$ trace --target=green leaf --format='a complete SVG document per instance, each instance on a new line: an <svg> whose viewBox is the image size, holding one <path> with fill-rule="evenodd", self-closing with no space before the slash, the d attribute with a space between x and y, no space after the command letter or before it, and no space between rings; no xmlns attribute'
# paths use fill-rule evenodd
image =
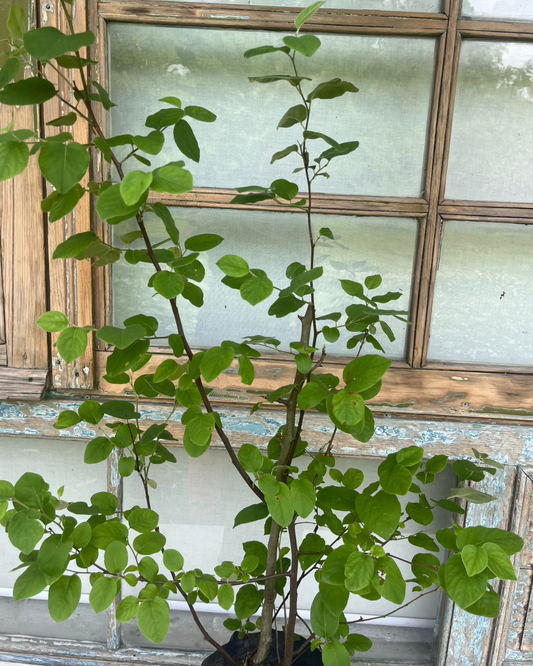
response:
<svg viewBox="0 0 533 666"><path fill-rule="evenodd" d="M177 550L173 549L166 549L163 555L163 561L166 568L170 571L174 572L178 572L183 569L184 561L183 556Z"/></svg>
<svg viewBox="0 0 533 666"><path fill-rule="evenodd" d="M488 578L487 571L471 576L468 575L460 554L456 554L451 556L446 564L444 578L447 595L461 608L466 609L480 599L484 594L486 590Z"/></svg>
<svg viewBox="0 0 533 666"><path fill-rule="evenodd" d="M133 206L149 188L153 178L153 175L139 170L133 170L126 174L126 175L120 184L120 192L125 203L129 206Z"/></svg>
<svg viewBox="0 0 533 666"><path fill-rule="evenodd" d="M122 329L110 326L105 326L100 329L97 334L97 338L102 340L121 349L125 349L136 341L145 337L146 335L146 330L141 324L135 324Z"/></svg>
<svg viewBox="0 0 533 666"><path fill-rule="evenodd" d="M499 615L500 607L500 597L495 591L486 591L480 599L464 610L469 613L485 617L495 618Z"/></svg>
<svg viewBox="0 0 533 666"><path fill-rule="evenodd" d="M308 516L313 510L315 506L316 496L315 486L308 479L295 479L292 483L290 489L290 496L292 505L297 513L304 518Z"/></svg>
<svg viewBox="0 0 533 666"><path fill-rule="evenodd" d="M215 114L204 108L199 106L187 106L184 110L186 115L198 121L205 122L214 122L217 117Z"/></svg>
<svg viewBox="0 0 533 666"><path fill-rule="evenodd" d="M389 539L392 534L396 529L400 520L402 511L398 498L383 491L380 491L375 495L362 494L356 497L356 508L360 518L363 523L368 530L375 533L384 539Z"/></svg>
<svg viewBox="0 0 533 666"><path fill-rule="evenodd" d="M232 347L222 348L224 347L213 347L204 354L201 363L201 373L204 380L208 383L212 382L215 379L223 372L229 368L234 358L234 351Z"/></svg>
<svg viewBox="0 0 533 666"><path fill-rule="evenodd" d="M139 605L139 599L136 597L131 595L124 598L119 604L116 611L116 619L120 622L128 622L136 616Z"/></svg>
<svg viewBox="0 0 533 666"><path fill-rule="evenodd" d="M259 450L254 446L250 444L243 444L238 451L238 459L245 471L255 474L259 472L263 466L263 457Z"/></svg>
<svg viewBox="0 0 533 666"><path fill-rule="evenodd" d="M139 208L145 201L147 194L146 192L134 206L127 206L123 199L120 190L120 185L116 184L106 189L99 197L96 204L96 209L98 214L101 219L108 220L115 218L120 218L127 219L135 216Z"/></svg>
<svg viewBox="0 0 533 666"><path fill-rule="evenodd" d="M14 514L9 522L8 529L8 536L13 546L21 551L25 554L30 554L41 539L44 533L44 528L42 522L30 517L30 511L19 511Z"/></svg>
<svg viewBox="0 0 533 666"><path fill-rule="evenodd" d="M53 535L44 540L40 548L37 561L40 569L46 576L56 577L63 574L68 565L70 557L70 552L73 546L72 541L62 541L61 535Z"/></svg>
<svg viewBox="0 0 533 666"><path fill-rule="evenodd" d="M507 580L516 581L516 575L508 554L496 543L487 542L482 545L481 550L485 551L488 557L488 565L490 569L496 576L502 580ZM464 561L464 553L467 548L476 548L476 546L472 546L466 545L461 552Z"/></svg>
<svg viewBox="0 0 533 666"><path fill-rule="evenodd" d="M336 328L327 326L323 326L322 330L322 334L323 334L326 341L331 343L335 343L339 339L340 335L340 331Z"/></svg>
<svg viewBox="0 0 533 666"><path fill-rule="evenodd" d="M292 505L290 492L289 489L285 483L279 483L279 489L277 494L273 495L265 495L265 499L270 513L274 521L282 527L288 527L292 521L294 516L294 509Z"/></svg>
<svg viewBox="0 0 533 666"><path fill-rule="evenodd" d="M13 3L11 4L7 23L7 28L12 40L21 40L27 29L27 23L26 14L22 6Z"/></svg>
<svg viewBox="0 0 533 666"><path fill-rule="evenodd" d="M68 428L81 422L82 418L75 411L71 410L65 410L60 413L58 419L54 425L54 428L58 430Z"/></svg>
<svg viewBox="0 0 533 666"><path fill-rule="evenodd" d="M341 390L332 398L332 409L334 416L342 425L353 426L360 422L364 416L364 404L362 399L359 395L351 394L346 390Z"/></svg>
<svg viewBox="0 0 533 666"><path fill-rule="evenodd" d="M482 572L488 567L488 554L482 547L478 547L474 545L466 545L461 552L461 557L467 573L469 577L473 576Z"/></svg>
<svg viewBox="0 0 533 666"><path fill-rule="evenodd" d="M408 539L409 543L417 547L434 552L439 552L439 547L432 538L425 533L421 532L421 533L410 535Z"/></svg>
<svg viewBox="0 0 533 666"><path fill-rule="evenodd" d="M151 555L159 552L164 548L166 541L166 537L162 534L158 532L147 532L140 535L133 540L133 547L136 552L142 555Z"/></svg>
<svg viewBox="0 0 533 666"><path fill-rule="evenodd" d="M462 488L457 488L450 491L450 497L458 498L462 498L467 500L473 503L478 504L488 503L497 499L495 497L477 490L471 487L464 487Z"/></svg>
<svg viewBox="0 0 533 666"><path fill-rule="evenodd" d="M113 443L105 437L98 437L89 442L86 448L84 456L84 462L87 464L94 464L102 462L108 458L113 449Z"/></svg>
<svg viewBox="0 0 533 666"><path fill-rule="evenodd" d="M119 474L123 477L128 477L132 474L135 469L136 463L135 458L131 457L122 457L119 461L118 468Z"/></svg>
<svg viewBox="0 0 533 666"><path fill-rule="evenodd" d="M308 21L313 15L317 13L320 8L325 2L325 0L323 0L314 3L306 8L296 17L295 21L295 25L298 31L300 30L304 23Z"/></svg>
<svg viewBox="0 0 533 666"><path fill-rule="evenodd" d="M235 598L233 587L230 585L226 584L219 587L218 593L218 602L221 607L225 610L230 610L230 609L234 602L234 596Z"/></svg>
<svg viewBox="0 0 533 666"><path fill-rule="evenodd" d="M141 632L147 639L154 643L161 643L169 632L170 612L168 603L160 597L154 598L141 602L137 612L137 621Z"/></svg>
<svg viewBox="0 0 533 666"><path fill-rule="evenodd" d="M313 408L323 400L328 395L328 390L325 385L318 381L313 381L313 376L310 382L302 389L298 395L297 401L298 407L302 410L307 410Z"/></svg>
<svg viewBox="0 0 533 666"><path fill-rule="evenodd" d="M243 259L236 255L226 255L217 260L217 265L223 273L231 277L237 278L246 276L250 271L248 263Z"/></svg>
<svg viewBox="0 0 533 666"><path fill-rule="evenodd" d="M396 563L391 557L382 557L379 561L380 566L385 576L384 580L377 577L374 578L373 583L374 587L381 595L385 599L395 604L399 605L404 602L406 591L406 584Z"/></svg>
<svg viewBox="0 0 533 666"><path fill-rule="evenodd" d="M417 523L425 526L429 525L433 522L434 516L432 510L422 504L418 503L408 503L406 507L406 511L409 516Z"/></svg>
<svg viewBox="0 0 533 666"><path fill-rule="evenodd" d="M179 108L170 108L172 109L165 108L149 116L146 120L145 124L146 126L157 130L161 130L172 125L174 125L183 118L184 114L183 110Z"/></svg>
<svg viewBox="0 0 533 666"><path fill-rule="evenodd" d="M324 638L328 638L334 636L338 629L339 625L339 616L331 612L325 604L321 593L318 593L313 600L311 608L311 628L316 635Z"/></svg>
<svg viewBox="0 0 533 666"><path fill-rule="evenodd" d="M28 507L33 508L43 508L47 504L51 497L49 490L49 486L40 475L30 472L25 472L15 484L14 493L17 500Z"/></svg>
<svg viewBox="0 0 533 666"><path fill-rule="evenodd" d="M0 103L12 106L19 106L41 104L51 99L55 96L56 92L54 85L49 81L39 77L31 77L8 85L4 89L0 91Z"/></svg>
<svg viewBox="0 0 533 666"><path fill-rule="evenodd" d="M361 652L366 652L370 650L372 646L372 641L364 635L358 634L350 634L346 640L346 644L354 650Z"/></svg>
<svg viewBox="0 0 533 666"><path fill-rule="evenodd" d="M127 519L132 529L140 533L152 532L157 526L159 522L159 517L157 513L150 509L137 508L130 513Z"/></svg>
<svg viewBox="0 0 533 666"><path fill-rule="evenodd" d="M134 135L133 140L134 144L142 151L151 155L156 155L160 153L163 147L165 139L163 132L156 130L154 130L146 136Z"/></svg>
<svg viewBox="0 0 533 666"><path fill-rule="evenodd" d="M15 493L15 489L13 485L8 481L0 480L0 501L9 500L13 497Z"/></svg>
<svg viewBox="0 0 533 666"><path fill-rule="evenodd" d="M345 645L338 640L334 640L325 644L322 649L322 659L324 666L350 666L350 657Z"/></svg>
<svg viewBox="0 0 533 666"><path fill-rule="evenodd" d="M54 142L47 142L41 150L39 156L39 166L43 175L55 188L59 192L64 194L73 188L83 177L87 171L90 160L89 154L86 148L77 142L64 143Z"/></svg>
<svg viewBox="0 0 533 666"><path fill-rule="evenodd" d="M241 378L242 383L246 385L250 385L253 383L255 376L255 369L253 364L247 356L240 356L238 362L238 373Z"/></svg>
<svg viewBox="0 0 533 666"><path fill-rule="evenodd" d="M305 301L295 297L292 294L288 296L279 298L271 305L268 311L268 315L280 318L284 317L293 312L295 312L305 305Z"/></svg>
<svg viewBox="0 0 533 666"><path fill-rule="evenodd" d="M350 468L344 473L342 480L343 485L347 488L351 489L355 489L359 487L363 483L364 479L364 475L362 471L358 469Z"/></svg>
<svg viewBox="0 0 533 666"><path fill-rule="evenodd" d="M48 584L44 575L36 563L33 563L16 579L13 590L13 600L18 601L35 596L44 590Z"/></svg>
<svg viewBox="0 0 533 666"><path fill-rule="evenodd" d="M121 541L113 541L105 550L104 560L106 569L111 573L122 573L128 564L128 552L126 547Z"/></svg>
<svg viewBox="0 0 533 666"><path fill-rule="evenodd" d="M285 47L276 47L268 45L266 46L257 47L248 50L244 53L244 57L247 58L255 57L255 56L277 52L281 51L287 53L288 53L288 49Z"/></svg>
<svg viewBox="0 0 533 666"><path fill-rule="evenodd" d="M374 561L370 556L356 550L349 556L345 566L345 583L346 589L353 593L356 593L370 585L374 574Z"/></svg>
<svg viewBox="0 0 533 666"><path fill-rule="evenodd" d="M173 135L176 145L181 152L187 157L198 163L200 160L200 149L197 140L191 127L187 121L183 120L179 120L174 126Z"/></svg>
<svg viewBox="0 0 533 666"><path fill-rule="evenodd" d="M163 222L166 231L173 243L177 245L179 242L179 231L176 226L175 222L167 206L160 202L157 202L151 205L153 211Z"/></svg>
<svg viewBox="0 0 533 666"><path fill-rule="evenodd" d="M154 170L153 175L153 180L151 184L151 189L158 193L182 194L193 190L193 178L191 173L187 170L172 164Z"/></svg>
<svg viewBox="0 0 533 666"><path fill-rule="evenodd" d="M374 275L370 276L365 277L365 285L368 289L372 290L378 288L382 283L382 277L379 275Z"/></svg>
<svg viewBox="0 0 533 666"><path fill-rule="evenodd" d="M279 160L284 158L290 154L294 152L298 152L299 149L297 144L294 144L282 150L277 152L272 156L271 160L271 164Z"/></svg>
<svg viewBox="0 0 533 666"><path fill-rule="evenodd" d="M96 242L99 240L97 236L94 232L88 231L90 232L82 232L71 236L65 241L59 244L56 248L53 255L53 259L64 259L76 257L84 252Z"/></svg>
<svg viewBox="0 0 533 666"><path fill-rule="evenodd" d="M63 576L51 585L48 596L48 607L50 615L55 622L63 622L69 618L75 611L80 601L82 588L81 581L77 574L72 576Z"/></svg>
<svg viewBox="0 0 533 666"><path fill-rule="evenodd" d="M307 77L303 77L288 75L278 74L269 75L256 77L249 77L249 82L256 82L264 84L281 81L285 81L289 83L294 86L298 85L302 80L312 80Z"/></svg>
<svg viewBox="0 0 533 666"><path fill-rule="evenodd" d="M87 347L88 337L88 333L84 328L76 327L69 327L61 332L57 341L57 349L60 356L66 363L70 363L82 356Z"/></svg>
<svg viewBox="0 0 533 666"><path fill-rule="evenodd" d="M58 332L63 330L69 326L68 318L63 313L56 311L51 311L42 315L37 321L37 325L43 330L49 332Z"/></svg>
<svg viewBox="0 0 533 666"><path fill-rule="evenodd" d="M92 587L89 597L90 603L95 613L99 614L105 610L110 606L118 592L116 579L104 576L102 576L97 579Z"/></svg>
<svg viewBox="0 0 533 666"><path fill-rule="evenodd" d="M92 545L101 550L105 550L109 545L115 541L120 541L125 544L127 543L128 535L128 531L127 526L121 523L118 518L114 518L97 525L93 529L93 535L91 541Z"/></svg>
<svg viewBox="0 0 533 666"><path fill-rule="evenodd" d="M0 144L0 181L4 181L12 178L23 172L27 167L29 159L29 149L26 143L17 141L7 141Z"/></svg>
<svg viewBox="0 0 533 666"><path fill-rule="evenodd" d="M409 492L413 479L411 472L404 465L392 463L392 466L388 460L379 466L378 471L381 485L384 491L392 495L405 495Z"/></svg>
<svg viewBox="0 0 533 666"><path fill-rule="evenodd" d="M255 585L249 584L241 587L237 593L234 608L236 616L241 620L248 618L256 612L261 604L263 599L263 592L257 589Z"/></svg>
<svg viewBox="0 0 533 666"><path fill-rule="evenodd" d="M321 44L320 40L314 35L304 35L299 37L293 36L288 36L283 38L284 44L291 49L307 57L310 57L320 48Z"/></svg>
<svg viewBox="0 0 533 666"><path fill-rule="evenodd" d="M257 521L266 518L268 515L268 507L263 503L259 503L245 508L240 511L235 518L233 527Z"/></svg>
<svg viewBox="0 0 533 666"><path fill-rule="evenodd" d="M184 286L183 278L177 274L170 271L164 270L156 273L152 285L155 290L166 299L173 299L183 292Z"/></svg>
<svg viewBox="0 0 533 666"><path fill-rule="evenodd" d="M53 201L49 214L48 219L50 223L55 222L65 216L73 210L81 199L85 194L85 189L78 184L76 184L73 188L64 194L58 194Z"/></svg>
<svg viewBox="0 0 533 666"><path fill-rule="evenodd" d="M80 549L86 546L90 542L92 535L92 529L89 523L84 522L78 524L75 528L70 536L70 540L71 539L75 548L79 548Z"/></svg>
<svg viewBox="0 0 533 666"><path fill-rule="evenodd" d="M217 234L201 234L199 235L193 236L187 239L184 244L186 249L192 252L200 252L212 249L218 246L225 239Z"/></svg>
<svg viewBox="0 0 533 666"><path fill-rule="evenodd" d="M350 362L345 368L342 375L347 383L347 390L357 392L365 391L375 385L383 376L392 363L387 359L377 355L365 355Z"/></svg>
<svg viewBox="0 0 533 666"><path fill-rule="evenodd" d="M425 465L425 470L427 473L436 474L444 470L446 467L448 460L448 456L444 455L436 455L427 461Z"/></svg>
<svg viewBox="0 0 533 666"><path fill-rule="evenodd" d="M517 534L496 528L489 528L480 526L470 527L461 530L457 536L457 549L460 550L467 544L482 545L489 542L498 544L509 556L520 552L524 546L523 540Z"/></svg>
<svg viewBox="0 0 533 666"><path fill-rule="evenodd" d="M25 33L23 37L24 46L27 52L38 60L43 61L48 61L70 52L79 51L81 48L90 46L94 43L95 37L93 33L88 31L87 32L68 35L64 34L57 29L52 27L45 27L34 30L31 30Z"/></svg>
<svg viewBox="0 0 533 666"><path fill-rule="evenodd" d="M253 306L254 306L263 301L271 295L273 291L273 285L270 279L262 276L252 275L244 280L240 287L240 293L242 298Z"/></svg>
<svg viewBox="0 0 533 666"><path fill-rule="evenodd" d="M317 562L323 557L323 553L325 549L325 542L323 538L313 533L308 533L300 544L300 553L299 558L302 569L305 570Z"/></svg>
<svg viewBox="0 0 533 666"><path fill-rule="evenodd" d="M319 84L308 96L308 101L311 101L315 99L332 99L343 95L347 92L353 93L358 92L358 89L352 84L337 78Z"/></svg>
<svg viewBox="0 0 533 666"><path fill-rule="evenodd" d="M273 181L271 185L272 192L278 197L284 200L290 201L294 199L298 194L298 185L284 179L278 179Z"/></svg>
<svg viewBox="0 0 533 666"><path fill-rule="evenodd" d="M278 124L278 128L289 128L299 123L303 123L307 118L307 110L305 106L301 104L299 104L288 109L288 110L281 119ZM298 151L298 146L294 145L295 151ZM293 152L291 149L289 152Z"/></svg>

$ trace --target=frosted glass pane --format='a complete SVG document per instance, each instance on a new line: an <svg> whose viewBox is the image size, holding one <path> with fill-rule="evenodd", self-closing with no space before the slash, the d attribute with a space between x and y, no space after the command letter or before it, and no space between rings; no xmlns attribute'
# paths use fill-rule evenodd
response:
<svg viewBox="0 0 533 666"><path fill-rule="evenodd" d="M441 0L333 0L327 4L327 8L340 8L352 10L365 9L386 11L417 12L439 12L442 8L442 4ZM279 0L249 0L245 3L244 0L208 0L212 2L224 4L247 4L253 6L255 5L280 6ZM285 2L283 5L293 7L305 7L309 5L308 0L290 0L290 2Z"/></svg>
<svg viewBox="0 0 533 666"><path fill-rule="evenodd" d="M164 493L156 490L152 495L152 507L159 513L161 530L166 535L169 547L177 548L185 557L185 568L199 568L206 572L212 572L214 567L224 560L241 561L243 556L242 543L251 540L266 542L262 521L233 528L235 513L252 502L249 489L237 479L237 474L224 451L210 449L202 458L201 463L187 456L182 449L174 448L178 460L177 465L160 467L154 474L160 488L164 488ZM380 615L392 609L393 605L383 599L373 602L351 595L346 612L367 615ZM398 617L435 619L439 595L430 595L398 613ZM354 466L365 473L365 485L378 479L376 470L381 461L339 458L336 466L342 471ZM143 488L137 480L132 477L124 479L125 507L137 504L144 506ZM455 485L455 477L450 468L447 473L438 476L427 496L438 499L446 497L450 488ZM316 583L308 577L301 588L301 610L309 609L316 590ZM418 550L405 541L390 545L390 551L409 561ZM425 530L430 536L450 522L450 514L439 510L433 524ZM410 520L406 525L406 534L417 532L420 528ZM397 562L406 578L411 578L410 566ZM299 540L310 530L309 525L298 525ZM334 539L327 529L318 531L330 544ZM301 470L309 463L307 458L294 461ZM408 501L415 501L414 496L409 495L400 499L404 507ZM407 601L418 595L408 592Z"/></svg>
<svg viewBox="0 0 533 666"><path fill-rule="evenodd" d="M462 13L465 16L479 18L493 18L523 20L533 20L533 6L530 0L463 0Z"/></svg>
<svg viewBox="0 0 533 666"><path fill-rule="evenodd" d="M280 41L281 34L253 31L198 29L110 23L110 83L112 100L119 106L112 111L112 133L146 133L145 117L163 106L156 100L168 95L176 95L188 103L202 105L216 113L219 119L214 123L194 123L202 153L200 164L192 164L196 186L231 188L251 184L268 184L278 177L291 177L292 170L300 165L295 154L270 166L271 154L292 144L299 135L295 127L275 132L279 120L288 108L300 102L296 92L284 83L263 85L249 83L248 76L288 71L285 59L269 55L251 59L243 59L245 49ZM425 38L321 35L323 46L319 55L301 62L301 73L316 80L312 85L338 76L353 82L361 91L330 101L318 101L314 108L311 129L325 131L339 141L358 140L361 147L351 155L334 160L330 169L331 179L322 179L318 186L322 191L349 194L400 196L420 196L423 188L425 146L433 82L435 39ZM153 162L154 166L182 156L174 145L171 131L167 129L167 146ZM299 173L295 178L302 185L304 180Z"/></svg>
<svg viewBox="0 0 533 666"><path fill-rule="evenodd" d="M446 198L459 199L524 202L533 200L533 83L533 44L516 42L466 41L462 45L446 190Z"/></svg>
<svg viewBox="0 0 533 666"><path fill-rule="evenodd" d="M428 356L430 360L532 365L533 361L532 345L533 327L532 311L533 305L532 279L533 275L533 227L522 225L447 221L444 226L439 268L437 273Z"/></svg>
<svg viewBox="0 0 533 666"><path fill-rule="evenodd" d="M198 309L180 297L179 304L189 341L194 345L209 347L228 339L238 341L247 335L272 335L286 344L300 337L299 321L296 314L280 319L266 316L275 296L254 307L242 300L239 293L219 282L223 275L215 263L224 254L241 254L253 267L265 269L277 287L286 287L285 269L292 262L310 263L305 217L301 214L215 209L173 208L173 215L183 238L205 232L221 234L226 240L219 246L202 256L207 275L201 285L205 295L203 308ZM316 249L315 264L324 266L324 276L317 284L316 308L322 314L344 309L354 301L341 290L339 279L362 280L366 275L378 273L383 276L383 291L403 291L403 297L395 302L399 309L409 310L412 277L418 224L412 219L335 216L315 216L315 227L329 226L332 230L336 241L320 241ZM152 314L160 320L162 335L176 331L168 302L145 286L154 270L149 264L129 265L123 259L113 266L113 317L115 325L120 326L127 317L142 312ZM388 354L395 358L403 358L405 353L406 326L394 319L391 324L398 339L392 344L382 334L377 336ZM149 233L154 243L167 237L159 220L152 216L149 223ZM337 343L328 347L332 353L347 353L345 345L351 334L343 333ZM114 227L117 241L119 236L135 228L135 221L130 221Z"/></svg>
<svg viewBox="0 0 533 666"><path fill-rule="evenodd" d="M68 439L57 440L18 437L0 437L0 459L2 463L0 471L0 478L15 483L26 471L40 474L50 486L50 490L54 493L63 485L65 486L63 498L67 501L88 501L95 492L106 490L107 486L105 465L84 465L83 458L86 442ZM10 543L3 527L0 531L0 588L12 588L14 583L20 572L10 570L20 564L17 552ZM91 588L86 577L82 576L83 592L89 592Z"/></svg>

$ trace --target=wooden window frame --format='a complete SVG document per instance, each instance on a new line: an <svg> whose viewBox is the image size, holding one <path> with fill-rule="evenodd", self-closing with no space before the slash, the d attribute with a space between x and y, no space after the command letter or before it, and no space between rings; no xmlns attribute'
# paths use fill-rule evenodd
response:
<svg viewBox="0 0 533 666"><path fill-rule="evenodd" d="M426 163L425 194L423 198L379 197L316 194L317 212L333 214L416 218L419 222L418 245L412 291L411 331L408 340L406 361L394 363L374 404L378 412L409 415L528 421L533 415L533 405L527 397L533 386L533 367L427 362L427 352L430 330L431 306L438 258L442 220L452 219L516 223L533 223L533 204L445 200L444 195L461 40L467 38L533 41L533 23L470 20L460 18L460 0L444 0L444 12L433 14L333 9L323 9L303 29L317 33L430 37L438 39L432 104L429 123ZM93 74L103 85L107 85L107 21L252 30L291 31L298 9L151 0L101 1L87 3L88 27L98 35L93 54L102 65ZM59 269L49 266L51 277L51 307L69 312L79 325L95 322L98 327L111 322L110 304L111 274L110 267L93 271L91 280L87 269L67 261ZM61 390L72 388L99 394L121 394L122 388L104 383L105 363L110 350L97 339L79 363L66 366L55 356L52 363L53 387ZM263 393L286 382L288 363L283 357L264 357L256 362L257 378L252 389L245 391L232 374L222 375L214 384L214 399L224 404L250 404L258 401ZM167 195L164 203L188 207L228 208L235 191L216 188L196 188L193 192L180 196ZM48 233L48 253L75 228L71 219L62 229L56 226ZM86 209L76 214L75 227L77 232L91 229L91 222ZM57 25L58 13L45 9L50 5L40 0L44 25ZM230 206L237 209L272 210L272 205L261 204L253 207ZM103 177L106 165L97 163L92 178ZM93 212L92 228L103 235L103 226ZM326 365L331 372L340 372L339 359L334 359ZM168 351L157 347L152 360L162 360ZM80 25L86 18L78 12Z"/></svg>

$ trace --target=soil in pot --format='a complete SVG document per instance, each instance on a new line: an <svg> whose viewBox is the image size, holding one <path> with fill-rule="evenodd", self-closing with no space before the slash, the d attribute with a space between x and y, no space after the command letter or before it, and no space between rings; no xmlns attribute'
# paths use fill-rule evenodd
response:
<svg viewBox="0 0 533 666"><path fill-rule="evenodd" d="M234 659L239 664L246 665L250 664L251 657L257 650L260 634L259 632L249 634L240 640L237 632L234 632L229 642L222 646ZM272 641L269 654L263 666L279 666L283 661L285 646L285 635L283 631L278 631L276 640L276 632L272 630ZM313 650L307 649L293 661L293 666L323 666L322 656L320 650ZM222 654L216 652L208 656L203 662L201 666L231 666ZM300 638L294 642L294 652L298 651L305 639Z"/></svg>

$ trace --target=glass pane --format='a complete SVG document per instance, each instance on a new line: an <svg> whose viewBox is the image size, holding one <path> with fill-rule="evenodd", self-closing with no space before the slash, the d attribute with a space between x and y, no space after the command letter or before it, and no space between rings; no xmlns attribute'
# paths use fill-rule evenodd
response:
<svg viewBox="0 0 533 666"><path fill-rule="evenodd" d="M442 10L442 0L333 0L327 4L327 8L339 8L351 10L365 9L387 11L414 12L438 12ZM279 0L250 0L246 3L252 6L256 5L281 6ZM290 2L285 2L283 5L293 7L307 7L310 3L306 0L290 0ZM244 4L242 0L210 0L208 1L224 4Z"/></svg>
<svg viewBox="0 0 533 666"><path fill-rule="evenodd" d="M446 199L459 199L526 202L533 201L533 115L532 111L533 91L533 44L515 42L465 41L462 46L446 190Z"/></svg>
<svg viewBox="0 0 533 666"><path fill-rule="evenodd" d="M105 466L85 465L83 459L86 442L67 439L57 440L28 438L17 436L16 439L3 436L0 440L1 478L14 483L27 471L40 474L50 486L51 492L56 492L59 487L65 486L63 498L67 501L89 501L93 493L107 489L106 471ZM17 552L9 542L5 531L1 528L0 533L0 588L12 588L14 583L20 572L10 570L20 564ZM90 586L88 580L83 580L83 592L90 592ZM55 419L58 414L53 414L50 418ZM88 437L96 435L88 433Z"/></svg>
<svg viewBox="0 0 533 666"><path fill-rule="evenodd" d="M254 307L242 300L239 293L221 283L222 273L215 264L224 254L240 254L254 266L265 270L276 286L286 286L285 268L294 261L309 262L306 220L302 214L276 213L260 211L241 211L220 209L174 208L173 214L183 238L202 232L219 233L226 241L203 256L207 276L200 285L205 295L205 306L199 310L183 299L178 299L190 344L209 347L228 339L237 341L247 335L273 335L285 345L300 337L299 322L296 315L278 319L266 315L274 296ZM322 314L344 309L354 300L341 290L339 279L362 280L366 275L378 273L384 277L381 291L402 291L404 295L392 304L403 310L409 310L411 285L417 233L416 220L401 218L371 218L340 216L315 216L315 227L328 226L334 234L335 241L320 241L316 248L315 265L323 265L325 277L317 283L317 309ZM167 301L145 286L154 269L148 264L131 265L122 260L113 266L113 317L115 325L120 326L126 317L142 312L156 316L161 324L161 335L175 332L175 324ZM377 336L388 354L395 358L404 358L406 333L405 324L393 319L391 325L398 339L392 344L382 334ZM154 243L167 237L159 220L151 217L148 231ZM343 333L335 345L328 346L332 353L346 354L346 340L353 334ZM114 227L117 242L120 235L135 228L135 222L131 221Z"/></svg>
<svg viewBox="0 0 533 666"><path fill-rule="evenodd" d="M82 461L86 442L65 438L57 440L1 436L0 441L1 478L15 483L23 473L30 471L40 474L50 486L51 491L55 493L60 486L66 486L63 498L67 501L89 501L93 493L107 489L106 470L105 465L86 466ZM21 571L11 571L20 564L17 550L11 545L3 527L0 531L0 627L0 634L17 634L47 638L66 638L74 640L87 640L106 643L107 623L105 614L95 615L87 600L91 587L87 576L80 576L82 583L82 598L81 603L71 618L63 623L57 624L49 616L47 605L48 591L43 592L35 599L29 599L22 602L14 602L12 598L12 588ZM52 411L50 418L54 419L58 415ZM86 431L85 436L95 436L90 431Z"/></svg>
<svg viewBox="0 0 533 666"><path fill-rule="evenodd" d="M531 0L463 0L462 9L462 15L470 17L491 19L489 18L524 20L533 20L533 8Z"/></svg>
<svg viewBox="0 0 533 666"><path fill-rule="evenodd" d="M157 99L176 94L188 104L203 105L218 115L216 123L194 123L202 153L200 164L192 164L196 186L232 188L252 184L268 184L278 177L289 177L294 168L301 166L295 154L270 166L270 155L293 143L299 135L294 127L276 132L277 123L288 108L300 102L296 92L284 83L262 85L249 83L248 76L288 72L285 58L277 54L248 59L243 59L243 52L251 47L280 42L280 34L252 31L199 29L111 23L110 28L110 83L112 100L119 106L112 111L113 134L131 132L146 133L145 117L163 106ZM321 179L319 187L322 191L350 194L420 197L423 187L425 146L433 82L435 39L323 35L321 53L312 59L301 58L301 73L318 81L341 77L356 84L360 92L316 104L311 129L325 130L338 141L359 140L360 148L350 155L337 159L330 168L331 180ZM173 142L171 131L167 130L167 144L162 154L153 160L154 166L182 157ZM294 179L303 187L303 179L299 173Z"/></svg>
<svg viewBox="0 0 533 666"><path fill-rule="evenodd" d="M449 221L445 224L434 298L431 331L428 356L430 360L519 365L532 365L531 338L533 331L531 313L533 302L531 294L533 243L533 227L523 225Z"/></svg>
<svg viewBox="0 0 533 666"><path fill-rule="evenodd" d="M210 573L216 565L225 560L240 562L243 556L242 542L254 540L265 542L262 521L233 528L235 514L250 503L249 490L242 483L230 481L237 476L225 451L210 449L202 458L201 464L187 456L181 448L173 448L178 460L176 467L159 467L156 478L160 488L165 488L164 496L156 490L152 497L152 507L159 513L161 530L166 535L169 547L178 549L184 556L186 570L196 567ZM391 624L431 629L437 614L439 595L428 595L410 606L401 610L390 620ZM371 602L351 594L345 613L367 616L381 615L393 609L394 605L384 599ZM377 470L380 460L338 458L336 467L343 472L350 467L361 469L365 476L365 485L378 479ZM447 497L457 478L449 467L445 474L439 475L427 494L436 499ZM143 489L139 481L131 477L124 480L125 507L144 503ZM304 618L317 591L317 584L310 575L301 585L299 598ZM410 562L417 549L404 540L388 546L394 554ZM425 530L432 537L437 530L445 527L452 521L449 513L437 510L433 524ZM179 632L174 638L184 648L197 647L195 632ZM309 525L301 524L297 526L299 541L310 531ZM401 562L397 563L406 578L411 578L410 566ZM406 526L406 534L418 532L421 528L411 521ZM329 531L320 529L319 533L330 543L334 539ZM415 496L400 498L403 507L407 502L414 501ZM406 602L417 596L408 588ZM304 458L297 464L301 469L309 463Z"/></svg>

